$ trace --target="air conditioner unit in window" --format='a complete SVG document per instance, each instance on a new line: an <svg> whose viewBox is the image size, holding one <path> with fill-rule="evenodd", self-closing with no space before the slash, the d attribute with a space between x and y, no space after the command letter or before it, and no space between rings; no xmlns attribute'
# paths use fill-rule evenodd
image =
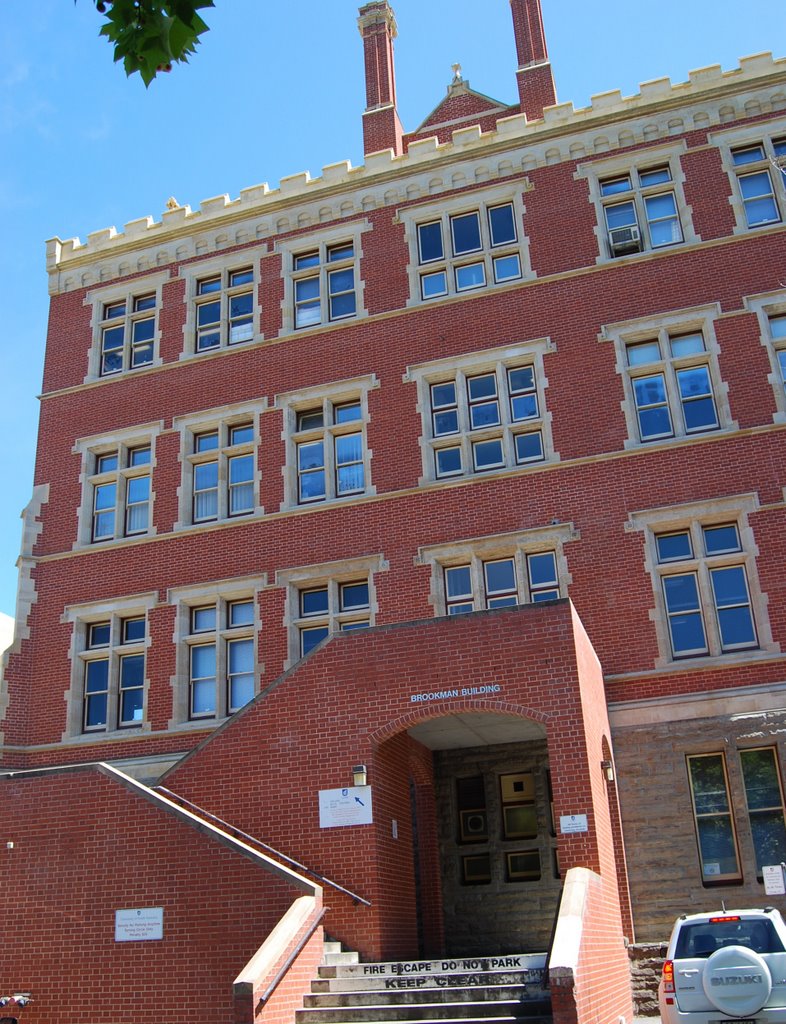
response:
<svg viewBox="0 0 786 1024"><path fill-rule="evenodd" d="M619 255L627 253L641 252L641 242L639 228L635 225L616 228L609 230L609 243L613 255Z"/></svg>

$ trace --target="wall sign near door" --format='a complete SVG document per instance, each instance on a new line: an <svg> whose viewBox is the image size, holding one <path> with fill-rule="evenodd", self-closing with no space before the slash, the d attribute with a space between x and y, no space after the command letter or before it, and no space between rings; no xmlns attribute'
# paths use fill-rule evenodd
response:
<svg viewBox="0 0 786 1024"><path fill-rule="evenodd" d="M163 936L163 907L116 910L115 915L115 942L161 940Z"/></svg>
<svg viewBox="0 0 786 1024"><path fill-rule="evenodd" d="M330 828L369 824L373 823L371 786L363 786L329 790L319 792L319 806L320 828Z"/></svg>
<svg viewBox="0 0 786 1024"><path fill-rule="evenodd" d="M588 831L588 820L586 814L579 814L575 815L564 815L560 816L560 832L563 834L572 834L586 832Z"/></svg>

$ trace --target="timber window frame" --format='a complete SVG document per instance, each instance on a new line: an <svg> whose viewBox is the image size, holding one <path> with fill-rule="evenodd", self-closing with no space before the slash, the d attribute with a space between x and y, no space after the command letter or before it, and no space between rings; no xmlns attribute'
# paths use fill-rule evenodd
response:
<svg viewBox="0 0 786 1024"><path fill-rule="evenodd" d="M745 298L745 305L751 312L756 314L759 322L761 343L766 351L772 367L767 379L772 386L776 409L773 415L773 423L786 423L786 293L781 291Z"/></svg>
<svg viewBox="0 0 786 1024"><path fill-rule="evenodd" d="M261 259L266 253L265 248L252 247L185 264L180 267L179 276L185 283L183 298L187 310L183 329L183 345L179 359L203 358L220 353L242 349L265 338L261 331L260 276Z"/></svg>
<svg viewBox="0 0 786 1024"><path fill-rule="evenodd" d="M423 469L420 485L459 478L480 477L499 471L520 470L559 460L552 443L551 414L546 407L546 390L548 383L542 357L555 350L549 339L538 339L530 342L472 353L408 367L402 380L416 384L418 408L422 417L421 449Z"/></svg>
<svg viewBox="0 0 786 1024"><path fill-rule="evenodd" d="M88 368L83 383L116 379L131 373L162 365L159 350L160 336L160 316L163 306L162 288L170 278L168 271L139 277L119 285L99 285L86 292L84 303L92 308L91 325L92 340L88 358Z"/></svg>
<svg viewBox="0 0 786 1024"><path fill-rule="evenodd" d="M227 406L193 415L175 418L174 425L181 438L182 483L180 489L180 517L175 529L210 527L220 523L240 522L265 513L259 502L260 488L260 473L257 454L260 436L260 417L267 403L263 401Z"/></svg>
<svg viewBox="0 0 786 1024"><path fill-rule="evenodd" d="M369 406L368 393L380 385L375 375L363 377L277 395L274 405L282 411L283 428L282 436L286 449L286 459L282 471L284 478L284 499L281 510L346 502L375 494L371 473L373 453L368 444Z"/></svg>
<svg viewBox="0 0 786 1024"><path fill-rule="evenodd" d="M71 658L71 685L66 694L67 705L66 728L62 737L63 741L93 741L97 735L127 735L130 730L151 730L147 718L147 653L151 643L149 613L157 601L157 593L148 593L111 601L65 607L63 621L72 623Z"/></svg>
<svg viewBox="0 0 786 1024"><path fill-rule="evenodd" d="M654 667L678 669L688 664L724 663L765 657L780 650L773 641L767 613L768 597L761 591L756 564L758 549L748 518L759 508L756 495L735 495L699 502L631 513L625 530L645 532L644 561L653 584L654 606L650 612L658 642L659 654Z"/></svg>
<svg viewBox="0 0 786 1024"><path fill-rule="evenodd" d="M419 547L416 564L431 566L430 601L437 616L448 616L500 607L523 605L565 598L572 580L564 551L564 544L578 539L579 535L571 523L561 523L514 533L458 540L452 543Z"/></svg>
<svg viewBox="0 0 786 1024"><path fill-rule="evenodd" d="M371 555L318 565L279 570L276 574L276 586L286 589L284 623L288 632L288 658L284 668L291 667L329 635L373 626L378 612L375 582L375 575L387 570L388 566L382 555Z"/></svg>
<svg viewBox="0 0 786 1024"><path fill-rule="evenodd" d="M519 283L534 276L529 260L529 242L523 227L525 207L522 196L530 184L525 180L490 189L486 188L426 203L420 203L400 209L397 220L403 224L410 251L409 273L410 295L407 306L417 305Z"/></svg>
<svg viewBox="0 0 786 1024"><path fill-rule="evenodd" d="M786 859L786 816L784 810L783 784L777 748L773 744L760 747L740 748L738 752L747 813L758 877L762 877L762 870L765 865L780 864ZM770 761L771 769L767 772L766 761ZM773 840L776 848L772 850Z"/></svg>
<svg viewBox="0 0 786 1024"><path fill-rule="evenodd" d="M702 881L703 886L739 883L742 879L740 853L725 754L720 752L687 755L686 760L693 817Z"/></svg>
<svg viewBox="0 0 786 1024"><path fill-rule="evenodd" d="M623 446L627 449L677 443L710 433L720 433L738 429L738 424L732 417L728 398L729 388L720 375L719 362L720 348L713 324L721 312L716 304L679 311L655 318L644 318L603 326L599 341L614 341L616 353L616 370L622 383L624 397L621 406L626 422L627 436Z"/></svg>

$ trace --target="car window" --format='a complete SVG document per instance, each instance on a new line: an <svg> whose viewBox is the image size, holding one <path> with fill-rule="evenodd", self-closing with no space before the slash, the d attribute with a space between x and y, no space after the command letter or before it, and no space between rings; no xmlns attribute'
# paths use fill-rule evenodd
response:
<svg viewBox="0 0 786 1024"><path fill-rule="evenodd" d="M784 952L784 946L770 919L757 919L751 920L728 918L684 924L680 930L674 954L675 959L696 958L707 958L717 949L732 945L741 945L760 953Z"/></svg>

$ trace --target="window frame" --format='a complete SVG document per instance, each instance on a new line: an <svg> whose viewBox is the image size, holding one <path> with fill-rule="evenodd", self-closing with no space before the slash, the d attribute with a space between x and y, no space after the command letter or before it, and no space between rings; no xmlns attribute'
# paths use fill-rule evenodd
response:
<svg viewBox="0 0 786 1024"><path fill-rule="evenodd" d="M191 587L172 588L168 593L167 602L175 608L176 673L172 679L173 695L173 713L168 725L169 731L197 730L212 727L241 710L246 704L233 709L230 700L231 672L228 652L232 643L251 640L253 655L253 693L249 702L258 695L264 671L261 646L261 620L259 596L267 583L267 577L263 575L226 579ZM192 713L192 650L215 644L215 672L213 676L215 712ZM230 608L240 604L250 604L253 611L252 621L231 625ZM212 609L216 613L212 628L194 629L194 611Z"/></svg>
<svg viewBox="0 0 786 1024"><path fill-rule="evenodd" d="M771 366L771 371L767 378L773 389L775 408L772 419L773 423L780 424L786 423L786 291L778 291L745 298L744 303L746 308L757 316L760 332L760 341L768 356ZM784 335L776 335L772 328L773 321L783 322Z"/></svg>
<svg viewBox="0 0 786 1024"><path fill-rule="evenodd" d="M778 750L776 744L766 744L761 746L739 748L740 773L745 800L745 806L756 868L757 879L762 877L762 869L765 864L764 860L759 855L759 851L754 824L755 817L764 814L780 813L784 834L786 836L786 808L784 804L784 796L783 781ZM751 795L745 770L745 761L746 755L767 751L772 754L774 773L777 782L779 801L777 805L771 805L767 807L752 807ZM786 842L776 861L771 859L768 863L782 863L786 850Z"/></svg>
<svg viewBox="0 0 786 1024"><path fill-rule="evenodd" d="M259 455L261 416L268 406L265 399L257 402L234 405L174 419L173 428L180 433L180 459L182 466L182 479L179 491L179 520L174 530L206 528L244 522L264 514L260 501L261 471L259 465ZM250 480L240 481L253 490L253 505L238 512L231 512L231 497L234 486L231 479L231 467L235 459L252 459L252 475ZM197 493L205 494L214 490L216 515L197 516ZM215 485L199 487L200 468L216 463ZM251 440L232 443L232 431L249 426L252 432ZM217 439L217 446L198 450L199 439L214 435Z"/></svg>
<svg viewBox="0 0 786 1024"><path fill-rule="evenodd" d="M538 604L543 600L559 600L567 597L572 580L563 545L579 539L579 533L572 523L560 523L513 533L459 540L446 544L424 546L418 549L416 564L430 566L431 574L429 602L434 608L436 617L451 616L450 607L454 602L449 600L446 583L446 572L459 568L469 568L470 587L460 600L465 606L462 612L489 610L485 568L488 564L511 560L515 567L515 587L516 605ZM536 594L545 592L546 588L533 583L530 571L531 560L545 554L553 554L558 595L539 599ZM504 596L512 596L515 590L509 589ZM511 604L496 607L515 606Z"/></svg>
<svg viewBox="0 0 786 1024"><path fill-rule="evenodd" d="M91 329L92 339L88 357L88 367L83 383L110 381L123 378L129 373L138 373L162 365L160 354L160 315L163 308L163 285L170 280L169 270L140 276L121 283L98 286L87 290L83 304L91 308ZM118 327L123 323L123 343L117 350L122 351L122 366L109 372L102 372L105 332ZM145 345L151 344L151 359L137 366L131 365L134 348L134 324L150 319L154 321L152 337L145 340ZM105 313L110 307L124 305L123 315L108 318ZM153 298L154 304L150 309L135 309L136 303L145 298Z"/></svg>
<svg viewBox="0 0 786 1024"><path fill-rule="evenodd" d="M95 742L97 737L118 737L152 730L147 716L149 687L147 654L152 642L150 612L157 605L158 595L152 592L100 603L66 606L63 618L72 625L72 636L70 648L71 680L67 696L66 726L62 736L63 742ZM106 661L106 685L105 690L87 691L89 666ZM142 681L135 680L133 686L123 686L125 659L142 657ZM92 698L105 695L105 722L95 725L87 724L88 710ZM140 716L122 719L123 694L133 692L141 693ZM144 621L144 635L137 638L126 638L125 625L140 620ZM97 627L106 627L106 642L91 642L91 633Z"/></svg>
<svg viewBox="0 0 786 1024"><path fill-rule="evenodd" d="M686 755L686 767L693 819L702 884L705 887L728 884L738 884L743 881L742 864L729 779L728 768L724 752L711 752ZM701 836L699 820L720 817L727 817L736 860L736 870L731 872L708 873L705 869L705 862L702 855ZM722 767L726 805L726 811L699 812L697 808L693 774L691 770L691 763L707 758L718 758Z"/></svg>
<svg viewBox="0 0 786 1024"><path fill-rule="evenodd" d="M730 187L729 201L735 218L734 235L779 228L783 225L786 214L786 179L782 173L777 173L773 163L776 157L786 155L786 119L782 116L765 125L749 125L724 131L720 129L709 134L707 142L718 146L723 167L728 176ZM746 207L748 202L743 193L740 181L758 174L766 174L777 217L749 223ZM759 160L735 161L735 154L755 150L759 146L764 154ZM776 142L782 146L780 153L775 150Z"/></svg>
<svg viewBox="0 0 786 1024"><path fill-rule="evenodd" d="M282 437L286 447L286 459L284 469L284 498L280 511L330 506L368 497L376 493L371 474L373 453L368 442L368 428L371 421L368 393L380 386L374 374L368 376L276 395L275 407L281 410L283 423ZM319 471L318 465L305 468L301 465L301 450L306 446L320 444L322 448L321 472L324 476L324 495L302 498L301 483L306 474ZM361 458L342 463L339 459L338 448L340 439L358 435L361 439ZM342 493L340 486L341 468L351 466L361 466L363 481L362 489L351 488ZM336 411L353 405L359 405L360 418L339 422L336 417ZM303 425L301 418L310 415L322 421L321 425Z"/></svg>
<svg viewBox="0 0 786 1024"><path fill-rule="evenodd" d="M670 445L712 435L720 435L738 429L738 422L732 418L729 402L729 386L721 376L719 365L720 348L714 326L721 313L720 306L714 304L674 312L661 317L636 319L616 324L604 324L598 340L614 342L616 352L616 371L622 383L624 397L622 405L626 426L625 449L656 447L661 444ZM639 412L634 381L657 376L663 379L672 432L642 439ZM683 407L690 398L682 399L678 375L699 367L706 367L717 425L688 429ZM630 364L629 355L631 348L648 343L657 343L661 359L650 363ZM671 354L671 343L676 340L701 334L704 347L702 351L680 356Z"/></svg>
<svg viewBox="0 0 786 1024"><path fill-rule="evenodd" d="M327 627L327 636L353 628L351 624L362 622L369 627L374 627L379 610L376 592L376 574L389 570L388 562L379 554L309 566L277 570L274 584L285 590L285 621L288 637L285 671L302 658L302 630ZM368 606L343 608L341 596L343 587L363 582L368 584ZM327 590L326 610L312 614L303 614L301 601L303 593Z"/></svg>
<svg viewBox="0 0 786 1024"><path fill-rule="evenodd" d="M548 385L543 356L556 350L548 337L527 342L407 367L403 380L417 385L417 403L422 423L421 437L422 471L419 486L495 475L501 472L521 471L557 461L560 455L554 450L551 428L552 415L545 404ZM495 397L472 399L470 382L493 375L495 383ZM473 426L473 409L497 402L498 422ZM499 457L494 465L477 466L478 445L490 445L499 442ZM511 373L531 369L534 379L533 387L524 389L511 386ZM520 457L518 438L539 436L535 457ZM454 400L451 405L434 405L435 388L444 388L450 385L454 387ZM441 430L437 428L437 416L455 410L455 429ZM528 401L535 404L536 414L516 417L514 400ZM440 457L441 453L458 451L458 468L444 468L450 464Z"/></svg>
<svg viewBox="0 0 786 1024"><path fill-rule="evenodd" d="M179 359L207 358L216 355L244 349L264 339L261 324L261 304L259 296L261 284L261 261L267 254L266 248L257 245L206 259L199 259L180 266L179 276L185 283L183 298L186 308L186 320L183 330L184 343ZM252 335L234 343L229 341L231 324L230 307L232 298L248 293L252 293L251 316ZM216 301L220 303L219 319L215 322L219 336L218 344L200 349L198 345L199 307ZM232 275L248 270L252 271L252 281L235 285L231 283ZM219 290L200 293L200 284L219 279Z"/></svg>
<svg viewBox="0 0 786 1024"><path fill-rule="evenodd" d="M529 258L529 241L524 228L525 205L523 196L532 186L527 177L508 184L471 190L436 201L418 202L399 209L396 222L404 224L410 258L408 266L409 290L408 306L429 304L436 300L453 299L485 293L489 288L495 289L519 284L534 277ZM474 215L478 218L479 246L456 252L454 230L457 220ZM495 243L490 211L510 205L512 212L512 219L515 235L513 240ZM421 228L440 224L441 257L422 260ZM463 287L459 287L457 271L473 266L483 266L483 281L478 284L469 283ZM498 261L513 256L518 258L519 274L498 280L495 268ZM424 296L422 281L426 276L444 273L445 281L444 290Z"/></svg>

